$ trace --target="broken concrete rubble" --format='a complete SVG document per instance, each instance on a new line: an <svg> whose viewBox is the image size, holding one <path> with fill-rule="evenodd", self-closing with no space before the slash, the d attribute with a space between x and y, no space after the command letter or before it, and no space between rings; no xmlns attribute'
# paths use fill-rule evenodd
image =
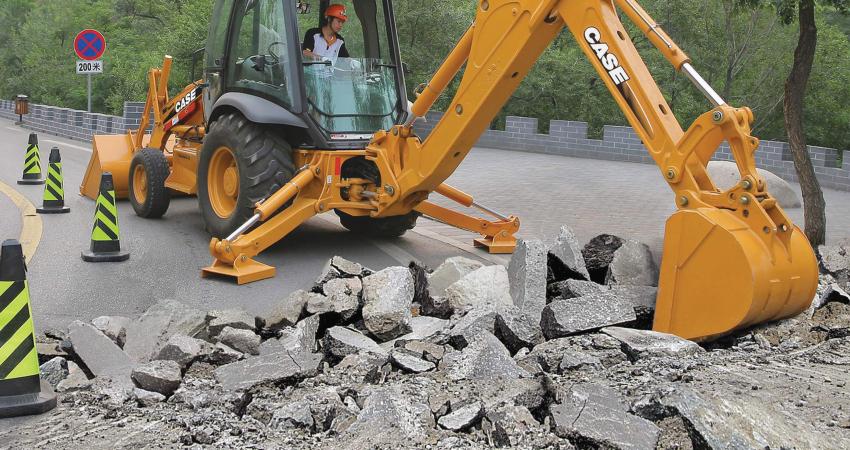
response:
<svg viewBox="0 0 850 450"><path fill-rule="evenodd" d="M510 261L508 268L510 293L514 305L523 311L533 322L539 323L539 317L546 304L546 288L547 250L541 240L519 240Z"/></svg>
<svg viewBox="0 0 850 450"><path fill-rule="evenodd" d="M75 352L93 375L98 376L108 376L123 377L129 380L130 373L135 364L126 353L108 337L91 325L76 320L69 326L69 337L74 347Z"/></svg>
<svg viewBox="0 0 850 450"><path fill-rule="evenodd" d="M500 265L493 265L480 268L466 275L456 282L446 288L446 296L454 312L464 311L475 308L494 305L513 306L513 301L511 297L509 276L505 267Z"/></svg>
<svg viewBox="0 0 850 450"><path fill-rule="evenodd" d="M281 330L278 338L269 339L261 343L259 349L261 355L282 351L298 352L303 351L316 352L318 349L316 342L316 337L320 324L320 315L313 315L302 320L294 327L288 327Z"/></svg>
<svg viewBox="0 0 850 450"><path fill-rule="evenodd" d="M132 322L128 328L124 350L135 362L146 362L157 356L172 335L181 334L193 337L204 330L206 323L206 314L196 309L174 300L165 299L158 302L149 308L139 319Z"/></svg>
<svg viewBox="0 0 850 450"><path fill-rule="evenodd" d="M216 338L225 328L229 327L233 329L239 329L253 331L256 329L256 318L245 311L241 309L229 309L225 310L215 310L207 313L206 318L208 323L207 328L209 338Z"/></svg>
<svg viewBox="0 0 850 450"><path fill-rule="evenodd" d="M214 351L214 346L208 342L198 339L179 334L171 336L156 358L159 360L168 360L177 362L183 370L191 364L191 363L200 358L205 357Z"/></svg>
<svg viewBox="0 0 850 450"><path fill-rule="evenodd" d="M327 282L322 287L324 295L313 294L308 296L306 310L308 314L317 314L334 313L339 314L342 321L347 321L354 317L360 310L361 303L360 296L362 289L362 285L359 278L337 278Z"/></svg>
<svg viewBox="0 0 850 450"><path fill-rule="evenodd" d="M468 274L484 266L481 262L462 257L450 257L428 276L429 288L431 296L435 296L444 297L446 288L453 284Z"/></svg>
<svg viewBox="0 0 850 450"><path fill-rule="evenodd" d="M41 379L51 385L55 389L60 382L67 378L69 373L68 368L68 361L62 357L55 357L40 366L40 371Z"/></svg>
<svg viewBox="0 0 850 450"><path fill-rule="evenodd" d="M355 421L342 436L341 446L349 448L373 448L384 444L422 442L428 435L435 425L433 417L428 406L406 394L399 388L372 389L365 400L363 406Z"/></svg>
<svg viewBox="0 0 850 450"><path fill-rule="evenodd" d="M561 281L568 279L590 280L590 276L588 272L583 254L579 243L572 230L566 226L562 226L556 239L548 248L548 265L554 280Z"/></svg>
<svg viewBox="0 0 850 450"><path fill-rule="evenodd" d="M293 292L283 300L274 304L270 311L262 318L266 328L273 330L277 330L289 326L294 326L299 320L303 314L307 304L311 297L321 295L303 290L298 290Z"/></svg>
<svg viewBox="0 0 850 450"><path fill-rule="evenodd" d="M514 354L522 348L526 348L530 349L544 341L542 330L539 325L539 320L532 316L527 315L516 308L507 308L496 313L494 325L494 335Z"/></svg>
<svg viewBox="0 0 850 450"><path fill-rule="evenodd" d="M479 335L472 339L468 346L459 352L452 352L445 355L441 363L441 368L451 380L475 379L518 378L529 376L527 372L518 366L502 343L490 333L482 331Z"/></svg>
<svg viewBox="0 0 850 450"><path fill-rule="evenodd" d="M363 299L364 303L362 313L365 325L369 332L382 341L386 341L410 332L411 306L413 301L414 291L413 277L409 269L405 267L390 267L363 278Z"/></svg>
<svg viewBox="0 0 850 450"><path fill-rule="evenodd" d="M367 336L357 331L348 328L336 326L327 330L323 341L325 354L330 358L341 359L349 355L363 351L373 353L380 355L386 355L388 352Z"/></svg>
<svg viewBox="0 0 850 450"><path fill-rule="evenodd" d="M339 256L335 256L329 259L322 270L321 274L316 280L315 285L319 287L324 284L333 279L340 278L362 277L371 274L370 270L366 269L358 263L353 262Z"/></svg>
<svg viewBox="0 0 850 450"><path fill-rule="evenodd" d="M620 341L626 354L633 360L657 357L683 357L696 355L705 351L698 344L673 335L646 330L639 330L617 327L607 327L600 331Z"/></svg>
<svg viewBox="0 0 850 450"><path fill-rule="evenodd" d="M586 244L582 250L582 254L592 281L603 284L607 275L608 267L613 259L615 251L622 245L623 241L620 237L607 234L602 234L593 238Z"/></svg>
<svg viewBox="0 0 850 450"><path fill-rule="evenodd" d="M436 367L434 363L423 359L421 357L402 349L393 349L389 355L391 360L395 366L409 373L420 373L432 370Z"/></svg>
<svg viewBox="0 0 850 450"><path fill-rule="evenodd" d="M645 244L626 239L618 249L614 252L613 257L609 265L604 284L613 285L657 286L658 278L658 270L649 247Z"/></svg>
<svg viewBox="0 0 850 450"><path fill-rule="evenodd" d="M660 434L659 428L648 420L629 414L625 405L617 392L597 385L587 384L572 385L564 400L550 407L550 416L555 433L560 437L582 442L586 442L596 447L609 448L655 450Z"/></svg>
<svg viewBox="0 0 850 450"><path fill-rule="evenodd" d="M254 355L258 355L261 338L251 330L243 329L236 329L229 327L224 327L217 336L216 339L220 342L242 353Z"/></svg>
<svg viewBox="0 0 850 450"><path fill-rule="evenodd" d="M298 381L304 378L315 376L322 360L322 354L304 353L277 352L272 354L252 357L217 368L214 372L215 377L226 390L245 390L264 383L287 381Z"/></svg>
<svg viewBox="0 0 850 450"><path fill-rule="evenodd" d="M92 320L92 325L102 332L120 347L124 347L126 336L126 330L131 321L129 318L120 316L101 316Z"/></svg>
<svg viewBox="0 0 850 450"><path fill-rule="evenodd" d="M474 425L480 420L484 413L484 407L482 402L477 400L458 405L453 405L453 411L439 418L437 422L442 428L454 431L461 431Z"/></svg>
<svg viewBox="0 0 850 450"><path fill-rule="evenodd" d="M593 330L608 326L619 325L635 321L637 317L632 305L624 301L617 295L604 291L599 293L587 295L582 297L552 301L544 310L541 322L541 327L547 339L551 339Z"/></svg>
<svg viewBox="0 0 850 450"><path fill-rule="evenodd" d="M166 361L156 360L137 366L132 372L132 379L139 388L148 391L156 392L166 396L173 394L175 390L179 387L182 380L182 375L180 365L174 361Z"/></svg>

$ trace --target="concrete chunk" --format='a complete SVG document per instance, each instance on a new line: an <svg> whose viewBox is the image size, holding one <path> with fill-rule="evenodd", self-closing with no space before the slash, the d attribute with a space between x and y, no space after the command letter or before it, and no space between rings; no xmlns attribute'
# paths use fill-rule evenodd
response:
<svg viewBox="0 0 850 450"><path fill-rule="evenodd" d="M478 422L482 417L484 413L484 406L481 401L477 400L457 407L450 413L441 417L437 422L442 428L454 431L460 431L469 428Z"/></svg>
<svg viewBox="0 0 850 450"><path fill-rule="evenodd" d="M126 338L126 330L131 321L129 318L120 316L102 316L92 320L92 325L114 341L118 346L123 348Z"/></svg>
<svg viewBox="0 0 850 450"><path fill-rule="evenodd" d="M645 244L630 240L625 240L622 244L614 253L611 263L609 264L605 282L609 285L657 286L658 278L658 268L654 261L649 247Z"/></svg>
<svg viewBox="0 0 850 450"><path fill-rule="evenodd" d="M157 359L175 361L184 369L197 359L210 354L214 351L214 346L205 341L183 335L177 334L170 338L160 352Z"/></svg>
<svg viewBox="0 0 850 450"><path fill-rule="evenodd" d="M220 342L242 353L254 355L258 355L261 338L257 334L250 330L244 329L236 329L229 327L225 327L219 334L217 338Z"/></svg>
<svg viewBox="0 0 850 450"><path fill-rule="evenodd" d="M298 321L304 312L308 301L313 296L320 295L302 290L298 290L293 292L283 300L275 304L271 309L263 318L266 327L272 330L278 330L288 326L294 326Z"/></svg>
<svg viewBox="0 0 850 450"><path fill-rule="evenodd" d="M521 369L511 357L510 353L495 336L486 332L482 332L472 339L468 346L461 351L446 354L441 363L448 377L453 380L472 379L517 378L525 377L529 375L525 370Z"/></svg>
<svg viewBox="0 0 850 450"><path fill-rule="evenodd" d="M135 367L132 373L132 379L139 388L148 391L156 392L169 397L180 385L182 381L181 369L178 363L171 361L152 361Z"/></svg>
<svg viewBox="0 0 850 450"><path fill-rule="evenodd" d="M633 306L608 291L572 299L556 300L549 304L544 310L541 325L544 335L549 339L568 336L574 334L635 321L636 315Z"/></svg>
<svg viewBox="0 0 850 450"><path fill-rule="evenodd" d="M509 276L506 267L499 265L481 267L470 273L451 285L446 290L446 296L451 306L453 311L457 312L490 305L513 306L513 301L511 296Z"/></svg>
<svg viewBox="0 0 850 450"><path fill-rule="evenodd" d="M271 354L253 357L217 368L214 372L214 376L226 390L246 390L260 384L285 381L296 382L308 377L315 376L322 361L322 355L315 353L305 353L295 354L288 352L280 352Z"/></svg>
<svg viewBox="0 0 850 450"><path fill-rule="evenodd" d="M76 320L69 326L69 337L77 354L92 374L96 376L103 376L124 377L129 380L130 373L135 364L126 353L108 337L93 326Z"/></svg>
<svg viewBox="0 0 850 450"><path fill-rule="evenodd" d="M166 400L165 396L157 392L148 391L143 389L136 388L134 391L134 396L138 405L141 407L149 407L162 402Z"/></svg>
<svg viewBox="0 0 850 450"><path fill-rule="evenodd" d="M656 357L679 357L697 355L706 351L697 344L674 335L646 330L639 330L616 327L607 327L600 331L616 339L622 343L622 347L626 354L633 360Z"/></svg>
<svg viewBox="0 0 850 450"><path fill-rule="evenodd" d="M58 356L51 359L40 366L40 371L41 379L51 385L55 389L59 383L68 377L69 373L67 359Z"/></svg>
<svg viewBox="0 0 850 450"><path fill-rule="evenodd" d="M339 256L334 256L327 261L320 276L316 280L315 285L319 287L333 279L340 278L348 278L365 276L367 271L363 266L358 263L352 262Z"/></svg>
<svg viewBox="0 0 850 450"><path fill-rule="evenodd" d="M614 253L622 244L623 240L619 237L607 234L603 234L595 237L582 249L582 254L584 258L588 272L592 281L602 284L607 274L609 265L613 259Z"/></svg>
<svg viewBox="0 0 850 450"><path fill-rule="evenodd" d="M514 305L521 309L534 321L539 322L539 317L546 303L547 250L541 240L519 240L510 261L508 268L510 292Z"/></svg>
<svg viewBox="0 0 850 450"><path fill-rule="evenodd" d="M616 392L594 385L581 384L572 386L566 399L550 407L550 415L555 434L562 438L567 438L589 442L595 447L607 448L645 450L655 450L660 434L660 429L650 421L627 413L626 408Z"/></svg>
<svg viewBox="0 0 850 450"><path fill-rule="evenodd" d="M484 266L481 262L462 257L453 257L448 259L442 264L428 277L430 295L435 296L444 297L446 288L453 284L468 274Z"/></svg>
<svg viewBox="0 0 850 450"><path fill-rule="evenodd" d="M530 349L544 341L543 333L539 325L539 320L522 312L518 309L514 308L510 308L497 313L494 324L494 335L514 354L522 348L526 348Z"/></svg>
<svg viewBox="0 0 850 450"><path fill-rule="evenodd" d="M425 360L406 351L398 349L395 349L390 352L390 360L399 368L410 373L420 373L432 370L436 367L434 363Z"/></svg>
<svg viewBox="0 0 850 450"><path fill-rule="evenodd" d="M548 254L549 258L548 263L549 267L552 271L555 280L575 279L586 280L590 279L580 245L573 231L568 226L562 226L556 239L548 248Z"/></svg>
<svg viewBox="0 0 850 450"><path fill-rule="evenodd" d="M591 281L568 279L566 280L552 283L547 286L547 297L550 298L566 299L579 297L608 290L608 287L596 283Z"/></svg>
<svg viewBox="0 0 850 450"><path fill-rule="evenodd" d="M56 390L58 392L65 392L84 389L91 386L91 382L87 377L85 373L77 364L72 361L67 361L68 373L67 377L57 383Z"/></svg>
<svg viewBox="0 0 850 450"><path fill-rule="evenodd" d="M161 300L147 310L145 314L137 320L131 323L127 330L126 343L124 349L131 358L138 362L146 362L157 356L170 337L176 334L181 334L193 337L203 330L206 324L206 315L201 311L174 300Z"/></svg>
<svg viewBox="0 0 850 450"><path fill-rule="evenodd" d="M360 278L338 278L329 281L323 285L324 296L320 295L312 295L308 298L306 309L309 314L338 313L343 321L348 321L360 311L360 297L362 289L362 284Z"/></svg>
<svg viewBox="0 0 850 450"><path fill-rule="evenodd" d="M208 322L208 333L210 338L215 338L226 328L240 329L254 331L256 328L256 318L245 311L241 309L228 309L226 310L216 310L208 312L206 318Z"/></svg>
<svg viewBox="0 0 850 450"><path fill-rule="evenodd" d="M425 403L421 402L407 394L399 387L391 388L376 388L369 392L355 422L347 429L341 438L340 448L396 448L399 442L420 442L426 438L435 425L430 409Z"/></svg>
<svg viewBox="0 0 850 450"><path fill-rule="evenodd" d="M261 355L273 353L280 351L301 352L313 352L317 351L316 335L320 324L320 315L313 315L302 320L294 327L289 327L281 330L280 337L276 339L270 339L260 344L259 350Z"/></svg>
<svg viewBox="0 0 850 450"><path fill-rule="evenodd" d="M354 354L363 351L385 356L388 352L380 346L374 341L360 332L343 327L337 326L327 330L323 341L325 353L330 357L340 359L348 355Z"/></svg>
<svg viewBox="0 0 850 450"><path fill-rule="evenodd" d="M364 303L362 314L366 328L381 341L386 341L410 332L411 309L414 293L414 282L413 277L409 269L405 267L389 267L363 279L363 299Z"/></svg>
<svg viewBox="0 0 850 450"><path fill-rule="evenodd" d="M311 413L309 401L297 401L288 404L274 411L269 426L276 429L297 428L302 428L310 430L314 427L314 421Z"/></svg>

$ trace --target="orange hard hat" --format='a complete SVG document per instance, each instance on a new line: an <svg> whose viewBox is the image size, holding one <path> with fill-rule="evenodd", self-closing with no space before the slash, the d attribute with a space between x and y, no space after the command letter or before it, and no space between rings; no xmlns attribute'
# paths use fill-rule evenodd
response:
<svg viewBox="0 0 850 450"><path fill-rule="evenodd" d="M344 22L348 20L347 14L346 16L345 6L338 4L329 5L325 11L325 16L330 18L331 17L336 18Z"/></svg>

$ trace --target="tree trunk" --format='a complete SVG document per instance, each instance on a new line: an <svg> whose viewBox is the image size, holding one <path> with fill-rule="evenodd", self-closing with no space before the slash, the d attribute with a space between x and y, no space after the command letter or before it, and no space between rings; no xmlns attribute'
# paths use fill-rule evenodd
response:
<svg viewBox="0 0 850 450"><path fill-rule="evenodd" d="M798 43L795 51L793 65L785 85L784 112L785 124L796 170L801 187L804 206L805 232L811 244L817 246L825 243L826 220L825 213L825 203L819 182L816 177L813 165L807 148L803 116L805 94L813 63L817 42L817 33L814 0L800 0L798 17L800 30Z"/></svg>

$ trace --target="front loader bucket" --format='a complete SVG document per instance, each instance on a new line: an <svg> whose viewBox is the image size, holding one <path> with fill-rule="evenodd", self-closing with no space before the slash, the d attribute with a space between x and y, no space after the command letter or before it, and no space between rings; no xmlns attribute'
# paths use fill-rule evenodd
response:
<svg viewBox="0 0 850 450"><path fill-rule="evenodd" d="M787 247L775 236L766 243L764 239L729 211L709 208L678 211L667 221L659 287L653 329L697 341L708 340L744 327L797 315L809 307L814 297L818 281L818 270L815 255L805 235L796 227L787 232L792 233ZM775 234L776 230L766 230Z"/></svg>
<svg viewBox="0 0 850 450"><path fill-rule="evenodd" d="M94 200L98 197L101 176L102 172L112 172L116 196L120 198L128 198L128 181L130 164L134 153L132 140L129 134L120 135L93 135L93 152L80 188L80 193L85 196Z"/></svg>

